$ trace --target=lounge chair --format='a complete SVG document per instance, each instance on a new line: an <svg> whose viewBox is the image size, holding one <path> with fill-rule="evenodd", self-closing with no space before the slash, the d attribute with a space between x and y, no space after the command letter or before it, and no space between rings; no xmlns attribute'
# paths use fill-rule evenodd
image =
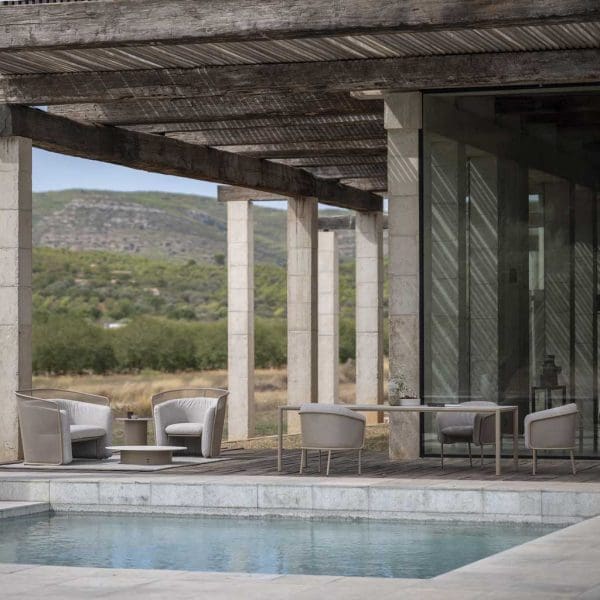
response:
<svg viewBox="0 0 600 600"><path fill-rule="evenodd" d="M73 458L88 458L99 459L111 457L111 452L106 449L112 442L112 414L107 397L67 390L51 389L33 389L17 391L19 424L23 443L24 460L25 464L46 464L59 465L72 463Z"/></svg>
<svg viewBox="0 0 600 600"><path fill-rule="evenodd" d="M576 472L574 457L574 449L576 445L576 439L577 425L579 412L575 403L571 403L562 406L532 413L526 416L524 422L525 447L532 450L532 474L536 474L538 450L569 450L572 472L574 476Z"/></svg>
<svg viewBox="0 0 600 600"><path fill-rule="evenodd" d="M441 445L441 465L444 469L444 444L466 443L468 447L470 466L473 466L471 448L472 444L480 446L481 456L481 466L483 466L484 445L495 444L495 433L494 414L482 414L471 412L448 412L436 414L437 437ZM453 404L448 406L496 406L496 403L487 401L466 401L459 405Z"/></svg>
<svg viewBox="0 0 600 600"><path fill-rule="evenodd" d="M332 450L358 450L358 474L361 475L361 456L364 445L366 417L341 405L321 405L312 403L303 405L299 412L300 416L302 440L301 445L301 459L300 472L301 474L308 456L308 450L319 450L319 471L321 464L321 451L328 451L327 467L326 474L329 475Z"/></svg>
<svg viewBox="0 0 600 600"><path fill-rule="evenodd" d="M223 389L205 388L188 388L190 389L170 390L154 395L151 400L155 425L156 445L175 445L188 447L185 454L206 457L216 457L220 455L226 407L226 400L229 392Z"/></svg>

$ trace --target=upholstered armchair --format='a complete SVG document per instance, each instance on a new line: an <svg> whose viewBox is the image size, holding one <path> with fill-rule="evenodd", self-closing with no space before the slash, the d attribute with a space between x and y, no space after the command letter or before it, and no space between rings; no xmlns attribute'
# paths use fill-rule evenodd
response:
<svg viewBox="0 0 600 600"><path fill-rule="evenodd" d="M444 467L444 444L466 443L468 447L469 459L472 467L471 444L480 445L481 457L481 465L483 466L484 445L495 444L495 416L491 414L482 414L471 412L447 412L437 414L436 419L437 438L441 445L441 466ZM449 406L467 406L471 407L482 406L496 406L496 403L487 401L466 401L459 405L453 404Z"/></svg>
<svg viewBox="0 0 600 600"><path fill-rule="evenodd" d="M220 455L226 408L228 390L209 388L188 388L190 389L170 390L152 396L152 404L155 427L156 445L178 445L187 447L186 454L207 457L216 457Z"/></svg>
<svg viewBox="0 0 600 600"><path fill-rule="evenodd" d="M24 460L26 464L49 464L58 465L71 463L74 458L85 458L100 459L110 457L111 452L106 449L112 442L112 414L107 397L67 390L51 389L33 389L17 391L19 424L23 443Z"/></svg>
<svg viewBox="0 0 600 600"><path fill-rule="evenodd" d="M572 473L576 475L576 470L574 458L574 449L576 445L576 436L579 413L576 403L571 403L562 406L532 413L526 416L524 422L525 447L532 450L532 474L536 475L537 461L537 451L542 450L568 450L570 454Z"/></svg>
<svg viewBox="0 0 600 600"><path fill-rule="evenodd" d="M300 473L302 473L307 457L308 450L319 450L319 471L321 466L321 451L325 450L328 454L326 475L329 475L332 450L358 450L358 474L361 475L361 456L364 445L366 420L365 416L341 405L312 403L303 405L300 409L301 435L301 458Z"/></svg>

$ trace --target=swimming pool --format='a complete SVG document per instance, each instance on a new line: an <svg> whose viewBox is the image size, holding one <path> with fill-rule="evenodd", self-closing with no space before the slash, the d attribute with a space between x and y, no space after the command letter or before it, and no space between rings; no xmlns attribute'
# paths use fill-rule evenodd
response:
<svg viewBox="0 0 600 600"><path fill-rule="evenodd" d="M549 533L557 528L552 526L431 522L407 522L216 518L212 517L179 517L81 514L58 514L8 519L0 523L0 562L100 567L170 569L201 571L418 578L429 578Z"/></svg>

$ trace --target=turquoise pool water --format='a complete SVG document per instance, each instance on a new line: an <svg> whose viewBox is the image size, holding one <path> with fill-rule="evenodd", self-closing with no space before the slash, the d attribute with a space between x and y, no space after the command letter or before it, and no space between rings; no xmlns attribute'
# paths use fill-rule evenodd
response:
<svg viewBox="0 0 600 600"><path fill-rule="evenodd" d="M0 521L0 562L124 568L172 569L202 571L420 578L432 577L551 532L556 528L543 526L406 522L255 519L192 517L77 515L56 514L42 517L29 517Z"/></svg>

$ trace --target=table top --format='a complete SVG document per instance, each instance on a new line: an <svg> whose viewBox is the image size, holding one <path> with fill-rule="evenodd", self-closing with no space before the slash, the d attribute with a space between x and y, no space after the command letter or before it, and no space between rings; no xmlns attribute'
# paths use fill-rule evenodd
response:
<svg viewBox="0 0 600 600"><path fill-rule="evenodd" d="M139 421L142 422L146 422L154 420L151 418L136 417L134 418L120 417L115 419L116 421L135 422Z"/></svg>
<svg viewBox="0 0 600 600"><path fill-rule="evenodd" d="M464 412L482 413L513 412L518 409L518 406L512 405L484 406L464 406L460 404L448 406L408 405L403 405L399 406L386 404L374 405L338 404L338 406L343 406L351 410L360 411L393 412ZM283 405L278 408L282 411L291 410L297 411L301 409L301 405Z"/></svg>
<svg viewBox="0 0 600 600"><path fill-rule="evenodd" d="M128 446L111 446L107 447L108 450L115 451L129 451L152 452L177 451L187 450L187 447L177 446L157 446L135 445L130 445Z"/></svg>

